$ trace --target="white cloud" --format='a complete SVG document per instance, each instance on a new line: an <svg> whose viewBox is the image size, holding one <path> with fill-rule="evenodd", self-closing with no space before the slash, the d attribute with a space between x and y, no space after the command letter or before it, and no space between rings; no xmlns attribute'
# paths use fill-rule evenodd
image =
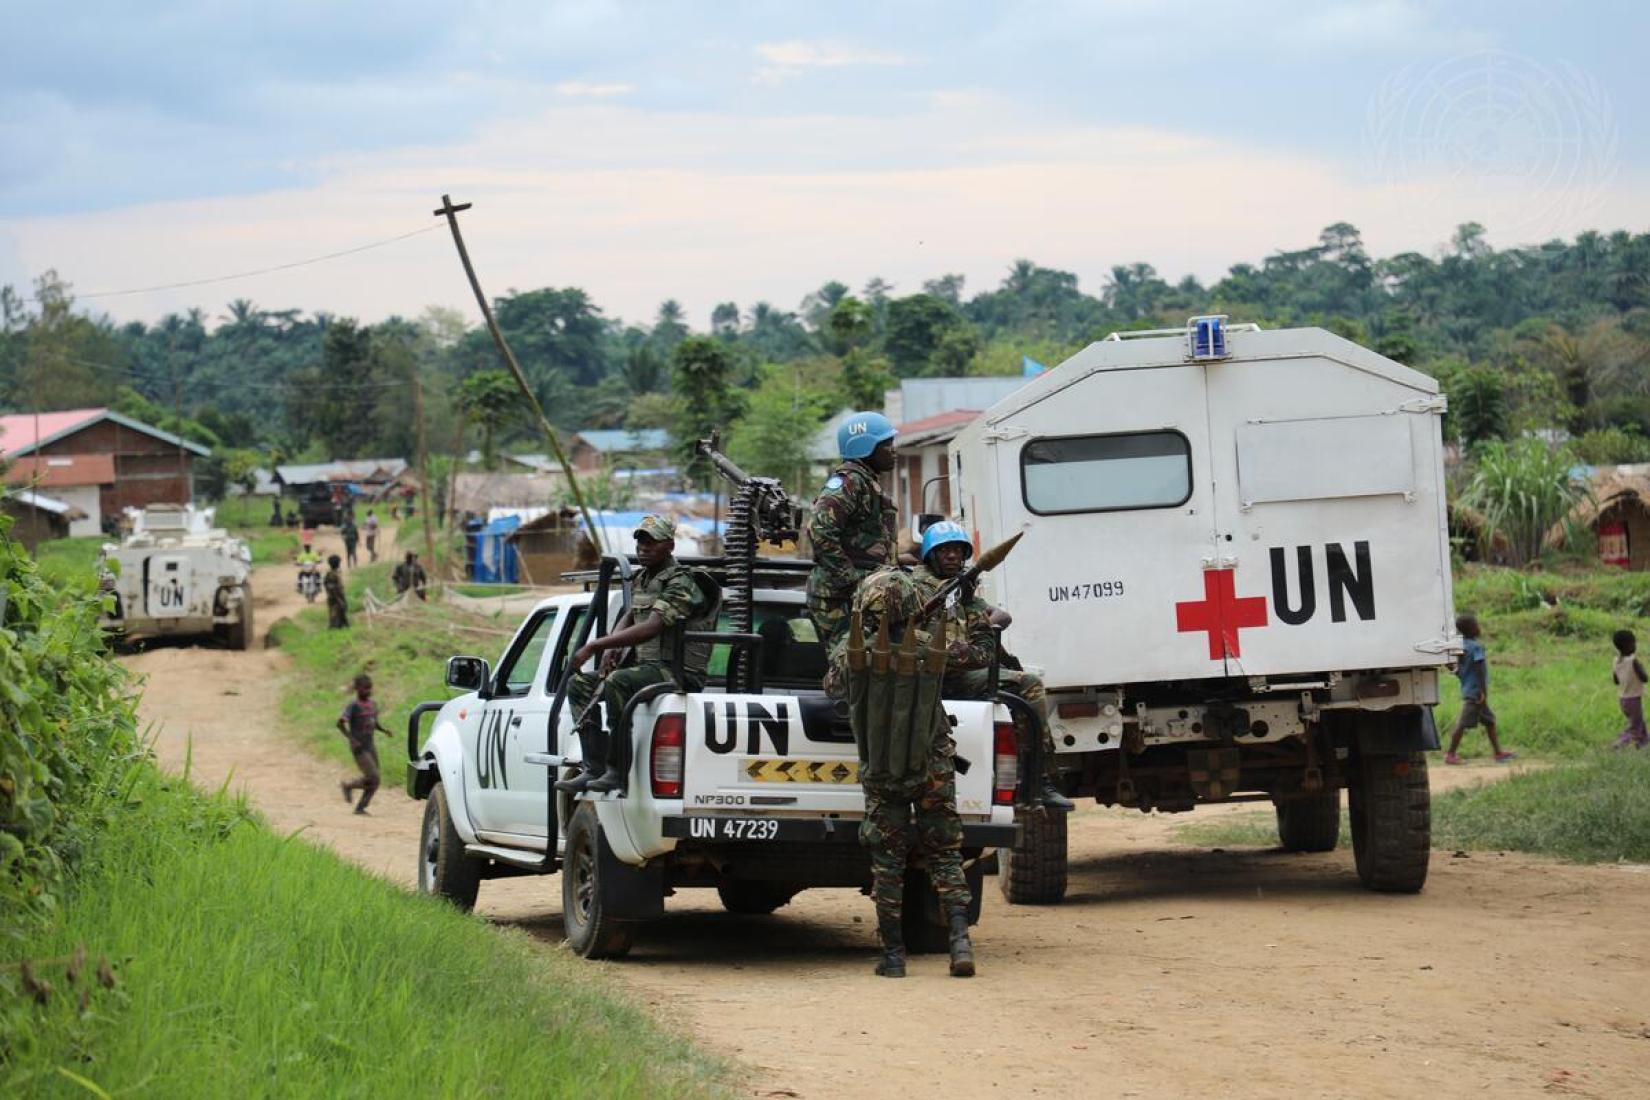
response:
<svg viewBox="0 0 1650 1100"><path fill-rule="evenodd" d="M605 83L596 83L580 81L564 81L554 85L553 89L557 94L570 97L599 98L608 98L626 95L635 91L635 85L617 82Z"/></svg>
<svg viewBox="0 0 1650 1100"><path fill-rule="evenodd" d="M393 236L428 223L443 191L476 207L464 216L468 242L489 293L554 285L581 285L613 316L643 320L667 297L680 298L701 328L717 300L768 301L787 309L830 277L856 285L880 275L907 293L945 271L964 273L972 292L995 286L1019 256L1074 272L1093 293L1112 265L1147 260L1167 277L1218 278L1230 264L1315 241L1321 227L1345 219L1360 227L1373 254L1435 249L1457 225L1495 207L1494 182L1461 178L1415 179L1398 186L1359 178L1329 159L1150 128L1098 128L1051 122L1007 104L969 104L868 117L654 113L610 103L568 104L529 118L500 119L471 142L344 158L313 167L321 183L255 195L153 204L93 214L0 221L0 237L16 246L10 268L36 273L54 265L82 291L152 285L269 266ZM199 304L215 315L229 298L378 319L434 303L472 308L449 240L430 232L379 250L243 282L92 303L123 318L146 318ZM1543 237L1642 222L1644 182L1622 179L1582 225L1553 223Z"/></svg>
<svg viewBox="0 0 1650 1100"><path fill-rule="evenodd" d="M902 66L910 63L909 59L898 53L868 49L839 42L790 40L757 44L755 51L762 63L756 71L755 80L764 83L776 83L796 76L809 69L840 68L870 66Z"/></svg>

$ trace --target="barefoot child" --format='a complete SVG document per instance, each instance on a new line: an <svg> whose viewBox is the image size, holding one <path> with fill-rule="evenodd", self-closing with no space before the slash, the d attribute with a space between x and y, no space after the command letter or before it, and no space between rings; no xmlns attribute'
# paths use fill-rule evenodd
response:
<svg viewBox="0 0 1650 1100"><path fill-rule="evenodd" d="M345 706L337 722L338 727L348 740L356 763L361 772L361 776L339 783L345 800L350 803L353 791L361 790L361 798L355 809L355 814L366 814L367 807L380 784L380 774L374 732L390 733L379 723L377 703L372 699L373 684L370 677L363 673L354 678L355 697Z"/></svg>
<svg viewBox="0 0 1650 1100"><path fill-rule="evenodd" d="M1465 763L1457 752L1465 730L1483 724L1497 763L1504 763L1516 758L1516 753L1503 750L1497 738L1496 718L1487 701L1487 659L1484 647L1479 640L1481 631L1475 615L1467 614L1456 619L1456 627L1463 636L1463 653L1457 661L1454 671L1460 682L1462 709L1453 731L1445 760L1445 764L1456 765Z"/></svg>
<svg viewBox="0 0 1650 1100"><path fill-rule="evenodd" d="M1633 632L1624 629L1614 632L1612 639L1618 654L1613 670L1613 677L1618 687L1619 706L1628 724L1613 744L1617 750L1632 745L1642 749L1650 740L1643 714L1643 692L1648 678L1644 667L1636 657L1636 639Z"/></svg>

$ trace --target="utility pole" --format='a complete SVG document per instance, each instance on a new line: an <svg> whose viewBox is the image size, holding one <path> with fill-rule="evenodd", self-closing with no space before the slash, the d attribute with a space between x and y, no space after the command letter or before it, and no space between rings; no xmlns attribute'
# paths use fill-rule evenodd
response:
<svg viewBox="0 0 1650 1100"><path fill-rule="evenodd" d="M426 433L420 370L415 357L411 367L413 400L415 412L417 457L425 532L426 552L430 570L436 569L436 558L434 546L433 527L436 518L430 508L429 482L427 464Z"/></svg>
<svg viewBox="0 0 1650 1100"><path fill-rule="evenodd" d="M470 203L456 204L444 193L442 207L432 212L447 219L462 265L493 340L529 408L533 412L554 456L566 477L570 491L585 521L592 543L598 554L605 553L605 541L601 529L595 525L582 493L575 473L561 446L558 438L505 339L477 277L459 228L457 214L472 207Z"/></svg>

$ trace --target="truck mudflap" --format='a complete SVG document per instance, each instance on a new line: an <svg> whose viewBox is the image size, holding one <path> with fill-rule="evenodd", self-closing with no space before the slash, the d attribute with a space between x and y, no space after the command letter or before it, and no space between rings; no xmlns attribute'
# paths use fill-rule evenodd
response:
<svg viewBox="0 0 1650 1100"><path fill-rule="evenodd" d="M788 818L745 816L674 815L662 818L663 836L672 838L724 842L775 842L858 843L860 821L856 819L824 818ZM962 846L966 848L1012 848L1018 841L1018 825L1013 823L963 822Z"/></svg>

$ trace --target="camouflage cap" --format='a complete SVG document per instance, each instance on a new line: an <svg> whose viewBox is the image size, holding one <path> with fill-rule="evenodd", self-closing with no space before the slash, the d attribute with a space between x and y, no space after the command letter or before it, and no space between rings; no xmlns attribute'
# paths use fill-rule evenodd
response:
<svg viewBox="0 0 1650 1100"><path fill-rule="evenodd" d="M676 532L676 526L674 521L661 515L653 514L644 517L639 523L633 534L637 536L645 536L658 541L674 540Z"/></svg>

